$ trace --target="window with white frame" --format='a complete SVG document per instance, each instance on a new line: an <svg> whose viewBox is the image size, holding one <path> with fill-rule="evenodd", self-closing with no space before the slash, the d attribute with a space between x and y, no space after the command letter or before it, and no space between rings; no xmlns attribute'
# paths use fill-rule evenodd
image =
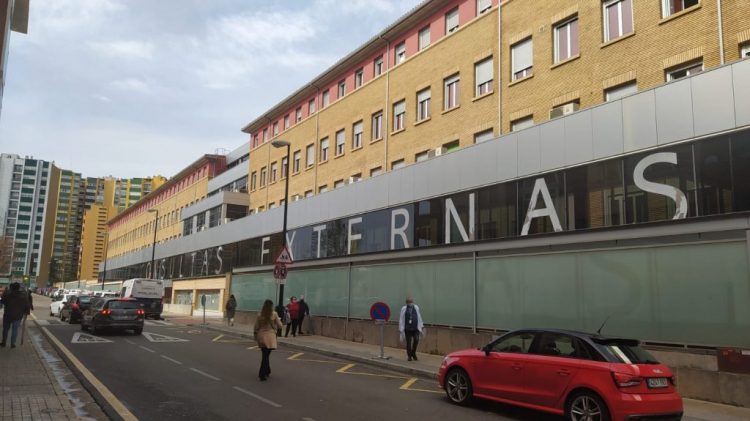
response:
<svg viewBox="0 0 750 421"><path fill-rule="evenodd" d="M397 65L405 61L406 57L406 48L405 41L400 42L395 48L395 54L394 56L395 60L395 64Z"/></svg>
<svg viewBox="0 0 750 421"><path fill-rule="evenodd" d="M328 157L329 141L327 137L323 138L320 142L320 155L319 159L321 163L322 162L327 161Z"/></svg>
<svg viewBox="0 0 750 421"><path fill-rule="evenodd" d="M602 3L603 11L604 39L605 42L611 41L633 32L634 27L633 20L632 0L607 0Z"/></svg>
<svg viewBox="0 0 750 421"><path fill-rule="evenodd" d="M363 68L359 68L355 73L354 79L355 83L355 89L360 87L363 85L364 79L364 73Z"/></svg>
<svg viewBox="0 0 750 421"><path fill-rule="evenodd" d="M574 57L579 54L579 40L578 17L576 16L557 25L554 31L554 45L555 63L558 63Z"/></svg>
<svg viewBox="0 0 750 421"><path fill-rule="evenodd" d="M302 119L302 107L298 107L295 112L295 120L296 122L300 122Z"/></svg>
<svg viewBox="0 0 750 421"><path fill-rule="evenodd" d="M350 177L350 182L354 183L358 182L362 180L362 174L360 173L356 173Z"/></svg>
<svg viewBox="0 0 750 421"><path fill-rule="evenodd" d="M330 101L330 94L329 90L325 90L322 95L322 107L325 107L329 105Z"/></svg>
<svg viewBox="0 0 750 421"><path fill-rule="evenodd" d="M533 75L533 55L532 38L528 38L511 46L512 76L512 80L518 80Z"/></svg>
<svg viewBox="0 0 750 421"><path fill-rule="evenodd" d="M529 127L533 126L534 124L533 116L529 116L525 117L514 120L511 123L511 132L522 130Z"/></svg>
<svg viewBox="0 0 750 421"><path fill-rule="evenodd" d="M450 11L445 15L445 33L447 34L452 32L459 28L459 11L458 6Z"/></svg>
<svg viewBox="0 0 750 421"><path fill-rule="evenodd" d="M345 130L343 129L336 132L335 137L336 144L335 155L339 156L344 154L345 146Z"/></svg>
<svg viewBox="0 0 750 421"><path fill-rule="evenodd" d="M345 180L341 179L334 182L334 189L338 189L344 186L344 181Z"/></svg>
<svg viewBox="0 0 750 421"><path fill-rule="evenodd" d="M417 93L417 121L421 121L429 118L431 114L431 92L430 88L427 88Z"/></svg>
<svg viewBox="0 0 750 421"><path fill-rule="evenodd" d="M662 0L662 17L664 18L680 12L688 8L698 5L701 2L698 0Z"/></svg>
<svg viewBox="0 0 750 421"><path fill-rule="evenodd" d="M636 81L633 81L623 84L604 90L605 101L611 101L615 100L620 99L626 96L637 92L637 85Z"/></svg>
<svg viewBox="0 0 750 421"><path fill-rule="evenodd" d="M363 121L359 121L353 125L352 131L353 135L352 140L352 149L356 149L362 147L363 129Z"/></svg>
<svg viewBox="0 0 750 421"><path fill-rule="evenodd" d="M277 181L278 162L273 162L271 165L270 182L273 183Z"/></svg>
<svg viewBox="0 0 750 421"><path fill-rule="evenodd" d="M374 59L373 64L373 73L374 77L376 77L383 73L383 56L379 56Z"/></svg>
<svg viewBox="0 0 750 421"><path fill-rule="evenodd" d="M274 122L272 128L273 126L273 136L274 136L278 135L279 131L279 126L278 122Z"/></svg>
<svg viewBox="0 0 750 421"><path fill-rule="evenodd" d="M458 74L456 74L444 80L444 110L448 110L458 106L459 104L459 97L460 93L459 88L460 78Z"/></svg>
<svg viewBox="0 0 750 421"><path fill-rule="evenodd" d="M281 163L281 177L282 179L286 177L288 173L288 159L287 157L283 157Z"/></svg>
<svg viewBox="0 0 750 421"><path fill-rule="evenodd" d="M315 99L310 99L308 102L308 115L312 115L316 110L316 103Z"/></svg>
<svg viewBox="0 0 750 421"><path fill-rule="evenodd" d="M253 171L251 175L251 181L250 185L251 191L255 190L257 185L257 172Z"/></svg>
<svg viewBox="0 0 750 421"><path fill-rule="evenodd" d="M383 134L382 130L383 116L383 112L379 111L372 115L372 140L377 140L382 138Z"/></svg>
<svg viewBox="0 0 750 421"><path fill-rule="evenodd" d="M260 187L264 187L266 185L267 173L267 169L266 167L262 167L260 171Z"/></svg>
<svg viewBox="0 0 750 421"><path fill-rule="evenodd" d="M314 144L311 144L306 147L306 165L308 168L313 166L315 161L315 149Z"/></svg>
<svg viewBox="0 0 750 421"><path fill-rule="evenodd" d="M696 62L678 67L677 68L669 69L665 72L666 74L666 80L667 82L679 79L699 73L703 71L703 61L699 62Z"/></svg>
<svg viewBox="0 0 750 421"><path fill-rule="evenodd" d="M484 142L490 140L494 138L493 129L488 129L474 134L474 143L476 144Z"/></svg>
<svg viewBox="0 0 750 421"><path fill-rule="evenodd" d="M293 172L296 173L300 171L301 159L301 151L299 150L294 152L293 159Z"/></svg>
<svg viewBox="0 0 750 421"><path fill-rule="evenodd" d="M492 57L490 57L475 64L475 96L480 96L488 93L493 90L493 61Z"/></svg>
<svg viewBox="0 0 750 421"><path fill-rule="evenodd" d="M405 126L405 100L403 100L398 102L394 103L393 108L393 131L403 130Z"/></svg>
<svg viewBox="0 0 750 421"><path fill-rule="evenodd" d="M284 130L288 129L290 126L290 115L286 114L284 118Z"/></svg>
<svg viewBox="0 0 750 421"><path fill-rule="evenodd" d="M346 84L345 80L341 80L338 84L338 98L342 98L345 95L346 91Z"/></svg>
<svg viewBox="0 0 750 421"><path fill-rule="evenodd" d="M489 10L492 6L492 0L477 0L476 3L476 7L477 15L479 15Z"/></svg>
<svg viewBox="0 0 750 421"><path fill-rule="evenodd" d="M425 27L419 31L418 38L418 48L420 51L429 46L431 41L430 36L430 26Z"/></svg>
<svg viewBox="0 0 750 421"><path fill-rule="evenodd" d="M370 177L372 177L377 176L382 174L382 167L378 166L379 167L372 168L370 171Z"/></svg>
<svg viewBox="0 0 750 421"><path fill-rule="evenodd" d="M415 154L415 162L419 162L426 161L429 157L429 151L425 151Z"/></svg>
<svg viewBox="0 0 750 421"><path fill-rule="evenodd" d="M742 59L746 58L750 58L750 43L747 43L740 46L740 58Z"/></svg>
<svg viewBox="0 0 750 421"><path fill-rule="evenodd" d="M396 160L391 163L391 169L394 170L402 168L405 166L405 162L404 159L399 159L401 160Z"/></svg>

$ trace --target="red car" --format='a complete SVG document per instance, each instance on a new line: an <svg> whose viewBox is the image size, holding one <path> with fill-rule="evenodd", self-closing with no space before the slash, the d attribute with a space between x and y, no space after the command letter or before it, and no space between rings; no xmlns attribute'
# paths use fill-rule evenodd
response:
<svg viewBox="0 0 750 421"><path fill-rule="evenodd" d="M681 420L683 411L682 399L675 388L675 379L670 369L656 361L636 340L610 337L565 330L524 329L507 333L481 349L464 350L452 353L446 356L439 370L439 383L451 401L458 404L467 404L474 396L561 415L572 421L645 420L649 419Z"/></svg>

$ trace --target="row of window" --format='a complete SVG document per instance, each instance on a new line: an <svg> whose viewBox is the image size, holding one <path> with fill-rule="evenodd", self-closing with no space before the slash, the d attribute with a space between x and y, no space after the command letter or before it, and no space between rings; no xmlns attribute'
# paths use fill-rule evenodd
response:
<svg viewBox="0 0 750 421"><path fill-rule="evenodd" d="M289 129L292 125L303 121L303 105L296 107L294 113L290 112L280 119L271 123L270 127L263 128L251 136L251 148L256 147L274 137L278 135L281 131ZM444 30L446 35L456 31L459 27L460 16L458 5L447 12L443 18ZM431 25L428 24L417 33L417 46L419 52L427 47L432 43ZM393 62L395 66L407 60L407 47L405 39L395 45L393 52ZM383 54L373 58L371 73L373 79L381 75L385 71ZM353 78L354 90L360 88L365 82L365 67L359 67L354 71ZM476 17L491 9L493 0L475 0ZM347 77L345 76L335 86L338 100L347 95ZM321 108L327 107L331 101L330 87L321 92ZM310 98L307 103L307 116L313 115L316 111L316 98ZM492 73L490 68L490 79Z"/></svg>
<svg viewBox="0 0 750 421"><path fill-rule="evenodd" d="M602 5L602 36L605 43L618 39L634 32L633 0L603 0ZM580 51L578 15L573 15L555 24L553 32L553 63L560 63L578 56ZM516 81L533 75L533 51L532 36L511 45L511 80ZM662 0L662 16L667 17L699 4L699 0Z"/></svg>

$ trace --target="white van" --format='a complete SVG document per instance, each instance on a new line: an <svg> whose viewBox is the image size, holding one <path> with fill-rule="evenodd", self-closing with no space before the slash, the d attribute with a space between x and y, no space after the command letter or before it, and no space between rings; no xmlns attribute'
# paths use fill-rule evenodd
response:
<svg viewBox="0 0 750 421"><path fill-rule="evenodd" d="M163 309L164 286L162 280L139 278L127 280L123 282L120 296L123 298L131 298L136 300L143 304L146 318L151 317L159 319Z"/></svg>

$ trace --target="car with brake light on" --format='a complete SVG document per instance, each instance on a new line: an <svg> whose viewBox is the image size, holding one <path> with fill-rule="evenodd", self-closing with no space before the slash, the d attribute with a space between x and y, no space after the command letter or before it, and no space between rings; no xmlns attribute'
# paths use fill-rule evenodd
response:
<svg viewBox="0 0 750 421"><path fill-rule="evenodd" d="M89 330L93 335L105 329L132 330L137 335L141 334L143 330L145 316L145 312L141 303L136 300L119 298L95 298L89 307L83 313L81 321L81 330Z"/></svg>
<svg viewBox="0 0 750 421"><path fill-rule="evenodd" d="M79 296L74 296L69 299L68 302L64 303L60 311L60 321L68 321L72 324L79 322L84 311L91 305L92 301L95 297L90 295L83 295Z"/></svg>
<svg viewBox="0 0 750 421"><path fill-rule="evenodd" d="M682 398L676 390L675 377L669 368L659 362L635 340L559 329L525 329L509 332L479 349L463 350L447 354L438 372L439 383L451 401L457 404L467 404L476 397L561 415L572 421L616 421L653 419L666 420L681 420L683 412Z"/></svg>
<svg viewBox="0 0 750 421"><path fill-rule="evenodd" d="M62 307L72 298L76 297L76 294L70 293L65 293L54 298L50 305L50 316L59 317Z"/></svg>

